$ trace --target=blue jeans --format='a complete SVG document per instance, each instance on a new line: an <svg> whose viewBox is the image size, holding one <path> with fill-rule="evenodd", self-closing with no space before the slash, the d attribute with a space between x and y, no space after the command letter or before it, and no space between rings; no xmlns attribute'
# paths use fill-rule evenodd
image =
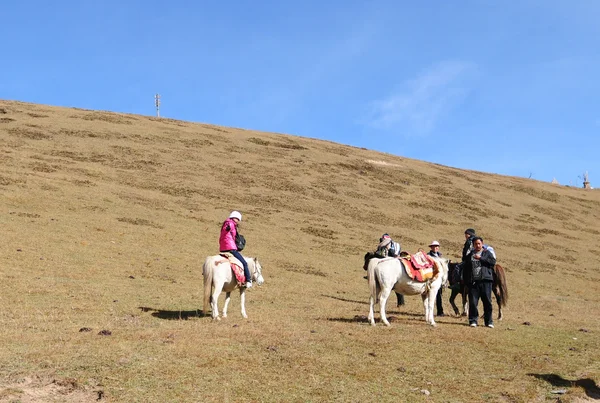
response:
<svg viewBox="0 0 600 403"><path fill-rule="evenodd" d="M239 251L235 250L231 250L227 251L220 251L223 252L228 252L230 253L243 264L244 274L246 282L252 282L252 281L246 260L243 257Z"/></svg>

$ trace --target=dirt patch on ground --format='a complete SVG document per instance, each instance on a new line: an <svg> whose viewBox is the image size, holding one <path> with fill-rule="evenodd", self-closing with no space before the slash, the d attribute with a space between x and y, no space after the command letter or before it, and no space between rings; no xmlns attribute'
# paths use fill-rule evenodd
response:
<svg viewBox="0 0 600 403"><path fill-rule="evenodd" d="M0 402L18 402L22 403L45 402L71 402L76 403L98 401L104 399L104 392L100 389L90 390L78 384L77 380L68 378L62 379L54 379L31 377L25 377L8 383L0 384Z"/></svg>

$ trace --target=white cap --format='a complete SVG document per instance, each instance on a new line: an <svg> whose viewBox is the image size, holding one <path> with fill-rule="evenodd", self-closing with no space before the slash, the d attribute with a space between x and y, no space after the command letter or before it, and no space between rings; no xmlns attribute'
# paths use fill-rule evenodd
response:
<svg viewBox="0 0 600 403"><path fill-rule="evenodd" d="M436 240L435 240L429 245L430 247L435 246L440 246L439 242Z"/></svg>
<svg viewBox="0 0 600 403"><path fill-rule="evenodd" d="M230 214L229 218L235 218L239 220L240 221L242 221L242 216L240 212L238 211L234 211Z"/></svg>

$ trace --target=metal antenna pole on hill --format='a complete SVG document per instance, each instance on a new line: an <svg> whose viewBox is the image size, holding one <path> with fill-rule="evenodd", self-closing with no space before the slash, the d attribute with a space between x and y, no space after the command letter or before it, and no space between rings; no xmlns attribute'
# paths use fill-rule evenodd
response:
<svg viewBox="0 0 600 403"><path fill-rule="evenodd" d="M160 95L158 93L155 95L155 99L156 113L157 117L160 117Z"/></svg>

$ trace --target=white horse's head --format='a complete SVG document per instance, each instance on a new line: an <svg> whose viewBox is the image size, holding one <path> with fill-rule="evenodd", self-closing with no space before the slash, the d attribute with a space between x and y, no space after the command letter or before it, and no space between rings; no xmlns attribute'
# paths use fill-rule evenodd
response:
<svg viewBox="0 0 600 403"><path fill-rule="evenodd" d="M264 283L264 279L262 275L262 267L257 258L253 258L254 265L254 269L252 273L252 277L255 282L260 286Z"/></svg>
<svg viewBox="0 0 600 403"><path fill-rule="evenodd" d="M448 277L449 265L450 259L449 259L442 257L433 257L436 262L438 263L438 267L440 270L440 274L442 278L442 284L446 284Z"/></svg>

